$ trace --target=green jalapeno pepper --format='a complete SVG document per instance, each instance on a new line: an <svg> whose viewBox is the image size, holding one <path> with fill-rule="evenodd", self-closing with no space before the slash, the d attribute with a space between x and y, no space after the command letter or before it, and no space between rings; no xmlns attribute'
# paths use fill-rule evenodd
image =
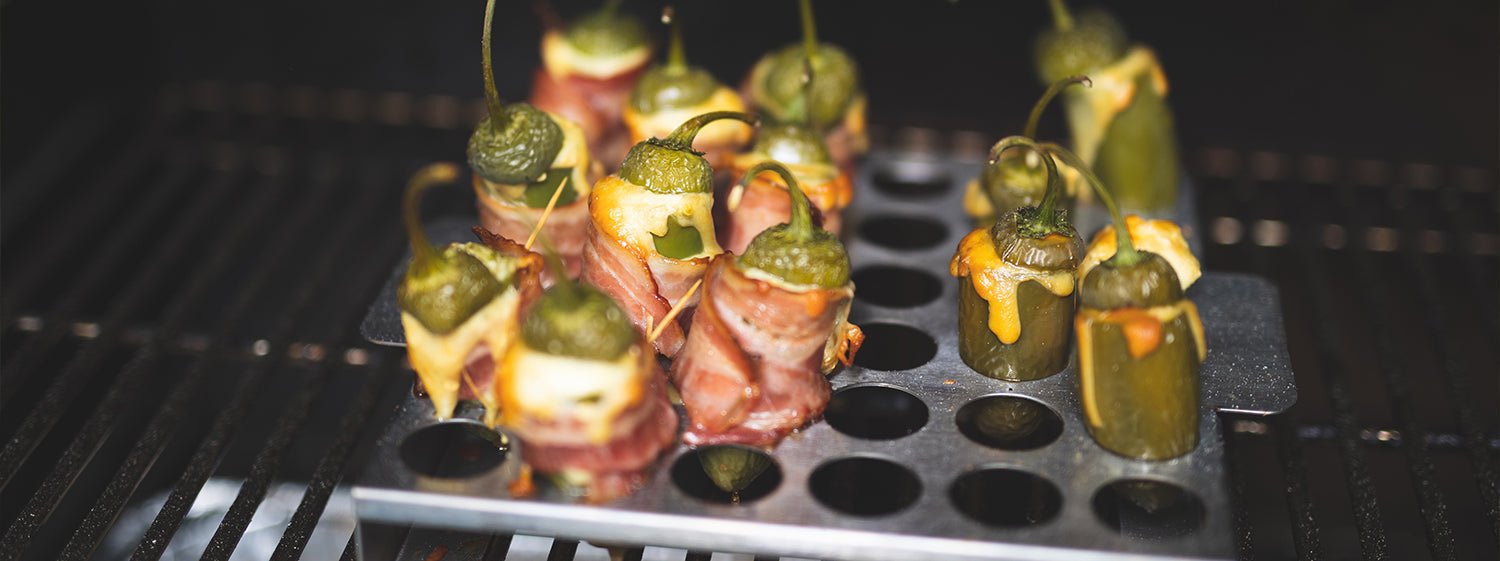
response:
<svg viewBox="0 0 1500 561"><path fill-rule="evenodd" d="M757 120L752 116L741 112L719 111L696 116L683 123L665 139L654 138L638 143L630 149L617 174L621 179L659 194L711 193L713 189L713 173L710 165L701 153L691 149L693 140L701 129L709 123L720 119L731 118L753 125ZM653 235L657 252L664 256L675 259L686 259L704 250L703 234L685 220L674 220L668 220L666 236Z"/></svg>
<svg viewBox="0 0 1500 561"><path fill-rule="evenodd" d="M633 108L640 113L647 114L665 110L694 107L710 98L721 85L706 69L687 64L682 40L680 19L676 18L671 7L667 7L662 20L671 24L672 32L666 64L655 65L644 73L632 91L630 102Z"/></svg>
<svg viewBox="0 0 1500 561"><path fill-rule="evenodd" d="M412 315L429 331L435 334L445 334L453 331L505 290L507 281L496 277L482 261L457 244L442 250L434 247L423 231L418 210L421 195L433 185L455 181L461 173L455 164L441 163L427 166L418 172L406 186L403 207L404 220L413 253L413 261L409 264L397 291L398 308Z"/></svg>
<svg viewBox="0 0 1500 561"><path fill-rule="evenodd" d="M814 129L801 123L776 123L762 126L750 151L767 159L793 165L835 165L823 137Z"/></svg>
<svg viewBox="0 0 1500 561"><path fill-rule="evenodd" d="M991 154L995 160L1010 147L1022 147L1038 154L1047 173L1047 188L1040 207L1020 207L1005 213L991 228L975 230L965 237L949 268L960 281L959 340L960 357L972 368L983 375L1009 381L1036 380L1064 370L1068 361L1069 324L1075 309L1073 274L1083 253L1083 244L1075 229L1066 221L1067 211L1055 208L1062 182L1052 157L1027 137L1012 136L998 142Z"/></svg>
<svg viewBox="0 0 1500 561"><path fill-rule="evenodd" d="M493 16L494 0L488 0L482 44L483 71L488 115L476 127L468 142L467 153L469 163L480 176L492 183L504 185L520 185L530 183L542 177L562 149L564 132L544 111L524 102L506 105L499 98L493 77L490 34Z"/></svg>
<svg viewBox="0 0 1500 561"><path fill-rule="evenodd" d="M1033 150L1013 150L991 155L990 162L982 171L978 179L979 190L989 199L991 209L997 215L1019 207L1040 205L1048 187L1047 170L1042 161L1043 153ZM1041 116L1051 100L1068 86L1075 84L1089 85L1089 78L1079 75L1065 77L1052 83L1032 108L1022 136L1035 140L1037 127ZM1059 194L1061 207L1072 212L1075 196L1066 188ZM984 216L978 216L981 223L989 222Z"/></svg>
<svg viewBox="0 0 1500 561"><path fill-rule="evenodd" d="M1203 349L1201 321L1193 304L1185 300L1179 276L1161 255L1136 250L1125 221L1096 176L1089 172L1089 178L1115 219L1117 253L1090 271L1080 284L1080 310L1076 324L1079 353L1080 392L1087 428L1096 442L1112 452L1135 459L1163 460L1181 456L1196 447L1198 440L1199 402L1199 370Z"/></svg>
<svg viewBox="0 0 1500 561"><path fill-rule="evenodd" d="M813 225L809 201L792 173L783 165L774 161L765 161L749 169L740 182L742 187L763 171L776 172L786 183L792 200L790 222L773 226L758 234L735 263L741 270L756 269L791 284L835 288L847 286L850 275L850 266L846 250L837 236Z"/></svg>
<svg viewBox="0 0 1500 561"><path fill-rule="evenodd" d="M638 342L639 335L622 308L610 297L597 289L580 283L565 280L549 288L536 302L527 313L520 326L522 340L530 347L549 354L602 361L616 361Z"/></svg>
<svg viewBox="0 0 1500 561"><path fill-rule="evenodd" d="M843 49L831 44L818 42L810 0L802 0L800 5L803 34L802 45L790 45L766 55L757 64L753 75L757 77L750 85L752 103L777 121L798 121L790 113L801 101L805 83L810 92L804 108L815 127L826 130L840 123L860 90L860 80L858 70L853 60Z"/></svg>
<svg viewBox="0 0 1500 561"><path fill-rule="evenodd" d="M1098 92L1092 95L1129 97L1128 105L1122 108L1088 101L1085 93L1071 92L1066 98L1066 110L1073 133L1075 149L1108 185L1122 207L1150 212L1170 209L1176 201L1180 173L1172 112L1165 101L1165 82L1155 58L1143 47L1130 48L1119 22L1101 10L1086 10L1074 19L1062 0L1051 0L1055 26L1038 37L1036 46L1038 71L1043 81L1049 83L1068 75L1091 74L1097 83L1104 74L1113 74L1110 84L1133 89L1133 95L1126 96L1124 92Z"/></svg>
<svg viewBox="0 0 1500 561"><path fill-rule="evenodd" d="M645 26L638 20L617 10L621 0L607 0L600 9L586 14L573 21L564 33L564 37L576 50L589 55L598 56L620 53L639 48L647 44L649 36Z"/></svg>

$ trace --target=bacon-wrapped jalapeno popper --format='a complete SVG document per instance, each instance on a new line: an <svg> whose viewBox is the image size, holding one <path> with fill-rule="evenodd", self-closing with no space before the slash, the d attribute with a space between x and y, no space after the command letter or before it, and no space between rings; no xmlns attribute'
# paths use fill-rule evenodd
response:
<svg viewBox="0 0 1500 561"><path fill-rule="evenodd" d="M852 202L854 192L852 176L834 164L826 145L819 133L809 125L796 123L762 124L757 133L751 151L734 157L732 166L735 177L751 177L750 181L736 186L727 197L725 227L721 235L727 252L742 253L754 237L769 227L786 222L791 212L791 201L786 192L788 187L773 174L752 175L747 171L763 162L776 161L786 166L796 178L814 208L814 222L835 235L841 234L843 210Z"/></svg>
<svg viewBox="0 0 1500 561"><path fill-rule="evenodd" d="M452 244L442 251L432 245L423 232L417 208L422 193L432 185L456 180L461 172L456 164L431 164L416 174L407 188L404 205L405 222L414 256L398 289L397 298L410 361L432 403L438 420L450 418L460 397L473 397L486 405L486 424L495 425L500 400L491 383L494 366L513 341L519 311L540 291L540 257L492 238L483 245L472 243Z"/></svg>
<svg viewBox="0 0 1500 561"><path fill-rule="evenodd" d="M694 137L706 124L726 117L754 124L753 116L734 112L713 112L689 119L665 139L653 139L634 145L616 174L604 177L595 184L590 201L591 220L583 254L582 279L615 298L642 334L657 328L659 332L653 343L658 352L670 358L676 356L684 341L683 326L667 316L674 305L691 308L696 301L678 302L685 299L702 276L712 258L722 252L716 239L713 217L713 193L712 170L708 162L690 148Z"/></svg>
<svg viewBox="0 0 1500 561"><path fill-rule="evenodd" d="M772 161L751 168L741 183L764 171L776 171L789 186L792 209L790 221L770 228L757 237L740 257L726 253L715 259L705 279L703 297L682 352L673 363L671 375L691 421L683 440L695 445L736 443L769 448L793 430L822 414L831 392L826 376L840 362L848 365L863 340L863 333L846 319L855 288L849 279L849 260L837 237L813 225L809 203L789 170Z"/></svg>
<svg viewBox="0 0 1500 561"><path fill-rule="evenodd" d="M551 287L529 310L521 323L518 341L507 350L496 373L497 394L501 397L501 423L521 438L521 458L533 471L554 478L564 489L579 491L586 502L600 503L624 496L645 483L648 469L662 451L674 444L679 422L667 396L665 378L649 345L633 327L623 310L608 296L591 287L565 280Z"/></svg>

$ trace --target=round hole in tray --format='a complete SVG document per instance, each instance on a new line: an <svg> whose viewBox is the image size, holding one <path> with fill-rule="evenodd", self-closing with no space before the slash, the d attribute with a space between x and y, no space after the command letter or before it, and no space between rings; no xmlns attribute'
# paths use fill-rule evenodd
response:
<svg viewBox="0 0 1500 561"><path fill-rule="evenodd" d="M1048 406L1030 398L1017 395L991 395L974 400L961 407L955 416L955 421L961 433L974 442L992 448L1007 450L1030 450L1052 444L1063 432L1063 422L1060 416Z"/></svg>
<svg viewBox="0 0 1500 561"><path fill-rule="evenodd" d="M932 359L937 353L937 343L931 336L917 328L893 323L871 322L860 326L865 336L865 340L854 358L854 363L859 366L875 370L889 371L904 370L918 367Z"/></svg>
<svg viewBox="0 0 1500 561"><path fill-rule="evenodd" d="M949 498L956 508L970 518L987 525L1005 527L1023 527L1045 523L1055 518L1061 509L1061 494L1055 485L1041 477L1027 472L1006 468L987 468L966 473L955 480L949 489Z"/></svg>
<svg viewBox="0 0 1500 561"><path fill-rule="evenodd" d="M939 297L942 291L940 281L930 273L908 268L881 265L866 267L854 272L851 277L856 287L856 297L873 304L894 308L905 308L919 306L931 302Z"/></svg>
<svg viewBox="0 0 1500 561"><path fill-rule="evenodd" d="M460 478L476 476L491 470L503 463L509 448L506 437L478 423L458 421L440 423L421 428L407 435L399 445L399 456L408 467L421 475L443 478Z"/></svg>
<svg viewBox="0 0 1500 561"><path fill-rule="evenodd" d="M843 388L833 394L825 411L824 417L832 427L842 433L859 438L880 440L900 438L914 433L927 423L929 416L927 407L920 399L905 391L888 386L869 385Z"/></svg>
<svg viewBox="0 0 1500 561"><path fill-rule="evenodd" d="M1205 508L1196 495L1180 486L1170 483L1145 479L1123 479L1105 485L1094 496L1092 503L1095 514L1104 525L1126 536L1147 540L1171 539L1191 534L1200 527L1205 516Z"/></svg>
<svg viewBox="0 0 1500 561"><path fill-rule="evenodd" d="M813 471L809 479L809 489L817 500L830 508L846 514L865 516L876 516L894 513L910 505L921 495L921 484L915 475L907 468L889 460L871 457L857 456L831 460L821 465Z"/></svg>
<svg viewBox="0 0 1500 561"><path fill-rule="evenodd" d="M942 242L948 235L947 227L940 222L925 218L893 216L881 216L864 220L859 227L859 234L865 239L878 245L895 249L911 250L931 248Z"/></svg>
<svg viewBox="0 0 1500 561"><path fill-rule="evenodd" d="M673 465L671 474L674 484L688 495L707 502L727 504L742 504L755 501L773 492L782 482L781 471L774 458L763 450L739 445L713 445L691 450L681 455ZM723 485L736 491L726 490L709 475L708 470L716 470Z"/></svg>
<svg viewBox="0 0 1500 561"><path fill-rule="evenodd" d="M941 195L950 188L952 181L949 175L941 166L929 163L912 161L897 161L875 172L872 177L874 185L879 191L895 196L910 197L929 197Z"/></svg>

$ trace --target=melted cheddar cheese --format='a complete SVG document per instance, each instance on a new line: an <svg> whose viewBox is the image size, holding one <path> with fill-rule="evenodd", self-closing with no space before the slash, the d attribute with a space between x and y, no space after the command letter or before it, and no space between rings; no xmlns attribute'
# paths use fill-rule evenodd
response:
<svg viewBox="0 0 1500 561"><path fill-rule="evenodd" d="M1079 356L1078 367L1081 387L1084 394L1082 400L1090 424L1096 426L1104 424L1099 410L1097 397L1093 393L1095 388L1096 364L1092 339L1094 323L1109 321L1117 323L1139 321L1138 315L1144 315L1157 323L1156 336L1161 336L1160 326L1186 314L1200 363L1206 355L1206 346L1201 319L1195 304L1191 300L1184 299L1175 304L1142 309L1138 308L1127 308L1112 310L1081 309L1075 319L1075 331ZM1141 358L1158 348L1162 341L1137 340L1143 337L1149 337L1149 330L1129 329L1122 329L1134 359ZM1139 355L1135 354L1137 349L1150 349Z"/></svg>
<svg viewBox="0 0 1500 561"><path fill-rule="evenodd" d="M1183 291L1192 285L1201 275L1200 264L1189 248L1181 230L1176 224L1166 220L1143 220L1135 215L1127 215L1125 219L1135 249L1161 255L1176 272ZM1077 278L1081 280L1097 265L1113 256L1117 247L1116 233L1113 225L1109 225L1096 234L1077 270Z"/></svg>
<svg viewBox="0 0 1500 561"><path fill-rule="evenodd" d="M611 439L616 420L628 409L643 400L653 372L647 360L654 360L654 354L646 355L638 344L612 362L549 354L522 343L511 347L504 357L496 376L496 388L502 399L502 422L513 426L523 424L528 420L545 423L557 420L578 427L583 440L575 444L603 444Z"/></svg>
<svg viewBox="0 0 1500 561"><path fill-rule="evenodd" d="M403 311L401 319L405 332L408 356L434 406L436 419L443 420L451 417L458 401L462 372L468 359L480 343L484 343L492 360L496 365L514 340L520 295L517 290L507 290L478 311L456 329L446 334L435 334L428 330L415 316ZM476 392L486 407L486 425L494 426L499 410L499 402L492 389L479 388Z"/></svg>
<svg viewBox="0 0 1500 561"><path fill-rule="evenodd" d="M745 105L737 93L721 84L709 98L696 105L689 107L661 110L651 114L642 114L632 106L627 106L622 117L630 131L632 144L652 138L665 138L686 121L696 116L713 111L745 111ZM694 143L709 146L739 146L748 142L753 133L752 127L744 122L732 119L721 119L705 125L695 138Z"/></svg>
<svg viewBox="0 0 1500 561"><path fill-rule="evenodd" d="M1137 93L1137 77L1149 75L1149 83L1156 93L1165 96L1168 90L1168 83L1161 65L1153 51L1147 47L1138 45L1129 49L1125 56L1110 65L1086 72L1092 83L1092 87L1071 90L1065 101L1069 110L1071 131L1077 153L1091 166L1094 162L1098 148L1114 118L1132 104Z"/></svg>
<svg viewBox="0 0 1500 561"><path fill-rule="evenodd" d="M550 75L560 77L575 75L595 79L606 79L638 69L648 63L652 52L649 44L644 44L622 53L614 53L602 56L589 54L575 48L566 38L561 30L554 29L546 32L542 39L541 52L544 67Z"/></svg>
<svg viewBox="0 0 1500 561"><path fill-rule="evenodd" d="M1039 272L1008 263L997 254L988 229L980 228L974 230L964 237L950 264L950 274L956 277L970 276L976 293L989 303L988 327L1003 344L1014 344L1019 338L1021 330L1017 292L1021 282L1034 281L1059 297L1072 294L1076 282L1071 271Z"/></svg>
<svg viewBox="0 0 1500 561"><path fill-rule="evenodd" d="M716 240L712 214L713 193L658 194L628 182L613 174L599 180L594 186L589 208L595 227L610 238L625 243L637 254L643 256L656 253L653 236L666 236L669 220L676 220L683 226L694 226L702 238L704 249L698 254L682 260L716 255L723 252Z"/></svg>
<svg viewBox="0 0 1500 561"><path fill-rule="evenodd" d="M795 177L804 194L815 207L824 212L841 210L851 203L854 192L853 184L848 175L842 173L835 165L803 164L790 164L781 162ZM770 160L763 155L753 154L741 154L733 159L734 176L742 176L757 164ZM726 199L727 208L733 213L739 206L745 190L737 183ZM769 172L764 172L753 181L764 181L784 190L788 188L779 175Z"/></svg>

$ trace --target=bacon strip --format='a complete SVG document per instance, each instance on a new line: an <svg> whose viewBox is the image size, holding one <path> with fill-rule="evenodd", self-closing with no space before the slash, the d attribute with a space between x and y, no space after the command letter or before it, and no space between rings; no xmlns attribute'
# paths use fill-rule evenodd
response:
<svg viewBox="0 0 1500 561"><path fill-rule="evenodd" d="M610 171L617 167L630 147L629 134L623 121L623 112L636 82L647 67L643 65L630 71L601 80L577 75L555 76L539 66L534 73L529 103L541 109L559 114L579 124L584 131L593 158L604 163Z"/></svg>
<svg viewBox="0 0 1500 561"><path fill-rule="evenodd" d="M853 285L838 289L814 289L803 292L792 291L744 275L733 264L733 255L723 254L710 267L703 290L703 299L695 316L686 345L672 365L670 377L678 389L691 421L683 441L692 445L735 443L770 447L792 431L821 415L831 394L823 366L830 339L840 339L832 348L852 354L863 334L846 320L849 302L853 294Z"/></svg>
<svg viewBox="0 0 1500 561"><path fill-rule="evenodd" d="M750 181L741 192L737 201L732 198L729 202L734 207L728 212L723 244L726 251L742 254L753 239L766 229L789 221L791 205L787 187L778 180L771 180L771 174L765 174ZM819 184L811 185L798 179L810 201L815 226L838 235L841 230L843 209L849 204L853 191L852 184L847 174L840 173L835 179ZM743 175L748 168L735 170L737 175Z"/></svg>
<svg viewBox="0 0 1500 561"><path fill-rule="evenodd" d="M541 242L562 257L569 278L577 278L581 270L581 259L589 218L587 197L580 197L568 204L556 206L542 227ZM539 221L544 209L527 207L521 204L510 204L497 201L487 193L481 179L476 174L473 181L481 225L487 230L511 242L518 242L526 240L535 224ZM546 286L551 286L555 281L552 271L542 270L541 275Z"/></svg>
<svg viewBox="0 0 1500 561"><path fill-rule="evenodd" d="M601 233L591 222L587 228L587 236L582 255L583 267L581 279L609 295L618 302L641 333L649 333L649 328L661 325L672 307L701 276L703 259L682 261L669 259L657 255L653 258L640 255L622 240L611 239ZM680 317L663 328L653 344L657 352L669 358L676 356L681 349L685 338ZM696 302L688 302L684 308L694 306Z"/></svg>

